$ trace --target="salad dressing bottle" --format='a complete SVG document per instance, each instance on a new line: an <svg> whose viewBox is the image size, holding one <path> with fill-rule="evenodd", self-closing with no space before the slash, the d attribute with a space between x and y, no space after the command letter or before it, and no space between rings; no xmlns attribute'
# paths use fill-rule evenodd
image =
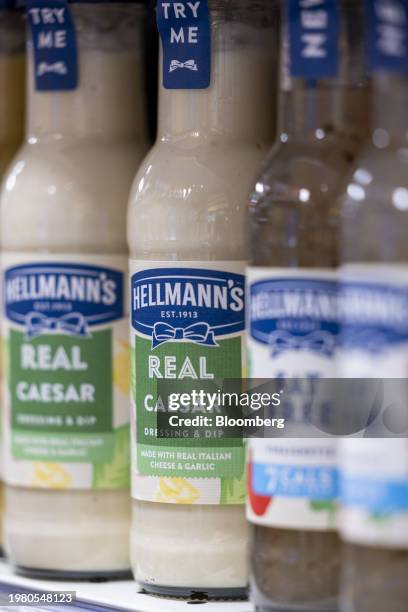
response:
<svg viewBox="0 0 408 612"><path fill-rule="evenodd" d="M368 55L373 76L373 99L374 115L372 136L354 164L347 181L342 202L340 293L343 305L339 365L342 376L365 379L377 378L383 387L384 399L375 425L382 424L382 432L372 437L343 439L340 448L342 511L340 517L340 533L345 544L342 568L342 604L344 610L355 612L403 612L408 606L408 445L406 435L406 420L408 356L408 241L408 4L403 0L397 0L391 4L378 0L371 0L366 6L367 40ZM404 411L402 421L398 416L398 406Z"/></svg>
<svg viewBox="0 0 408 612"><path fill-rule="evenodd" d="M43 20L44 3L30 8L28 15L32 36L28 45L28 115L26 139L5 178L1 199L1 217L5 308L3 325L7 362L4 416L6 500L5 535L7 555L19 571L36 576L93 577L122 575L129 572L128 535L130 526L128 364L126 205L134 171L147 149L141 44L143 8L133 3L62 3L57 12L51 7L54 24ZM45 49L38 47L39 36L54 38L53 26L64 32L68 45Z"/></svg>
<svg viewBox="0 0 408 612"><path fill-rule="evenodd" d="M133 402L132 423L132 508L131 555L134 576L147 592L187 596L196 591L212 596L243 596L247 584L244 457L244 448L198 446L194 440L180 441L156 438L158 383L171 379L200 381L200 377L240 378L242 370L242 348L244 325L244 271L246 252L246 199L253 174L270 145L274 132L276 6L268 1L218 0L201 3L195 15L184 1L186 19L176 18L172 4L158 3L159 28L162 40L161 81L159 96L159 136L137 174L130 197L128 215L128 241L130 250ZM198 43L188 43L189 32L196 32ZM231 453L231 461L223 462L220 451ZM215 470L205 469L206 458L210 456ZM216 295L225 295L225 308L221 307ZM175 32L180 42L176 45L169 43Z"/></svg>
<svg viewBox="0 0 408 612"><path fill-rule="evenodd" d="M250 202L248 290L248 355L251 378L281 380L284 390L280 416L286 417L287 424L307 434L310 424L309 407L314 391L314 380L335 377L335 349L338 339L338 325L336 308L338 251L339 211L336 202L346 173L368 132L369 106L368 89L364 73L361 6L351 0L329 1L306 7L300 0L282 2L281 76L278 138L258 179ZM340 543L336 530L337 469L336 448L333 439L313 437L310 433L303 438L288 434L279 438L250 440L248 517L250 522L250 580L252 599L259 610L266 611L278 609L301 611L336 610L339 587Z"/></svg>

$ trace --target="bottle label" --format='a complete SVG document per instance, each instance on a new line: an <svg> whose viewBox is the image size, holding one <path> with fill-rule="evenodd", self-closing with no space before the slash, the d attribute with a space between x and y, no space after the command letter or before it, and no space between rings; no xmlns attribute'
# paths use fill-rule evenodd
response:
<svg viewBox="0 0 408 612"><path fill-rule="evenodd" d="M287 0L287 11L289 42L290 72L291 76L309 79L317 79L335 77L338 73L338 53L339 31L338 6L337 0L315 0L311 1L299 0Z"/></svg>
<svg viewBox="0 0 408 612"><path fill-rule="evenodd" d="M309 410L309 397L316 379L334 377L334 363L339 331L338 320L336 276L334 270L306 269L292 269L252 267L247 270L247 297L248 359L251 378L293 379L293 387L285 404L287 422L295 422L307 431ZM268 526L295 529L333 529L335 525L335 512L338 493L338 473L336 463L336 443L332 438L252 439L250 443L248 517L251 522Z"/></svg>
<svg viewBox="0 0 408 612"><path fill-rule="evenodd" d="M129 359L128 328L124 310L124 281L127 271L127 259L122 256L84 256L5 253L3 257L4 303L3 333L6 358L4 424L5 446L5 478L9 484L32 487L85 489L100 488L126 488L129 483L129 417L128 413Z"/></svg>
<svg viewBox="0 0 408 612"><path fill-rule="evenodd" d="M35 87L37 91L63 91L76 89L78 82L78 61L75 26L66 0L26 0L26 7L28 23L30 27L33 42Z"/></svg>
<svg viewBox="0 0 408 612"><path fill-rule="evenodd" d="M344 267L341 272L340 298L341 310L341 348L339 352L339 368L343 377L393 379L391 392L395 392L398 379L406 379L408 370L408 273L405 265L376 265L353 264ZM408 444L406 439L375 438L371 439L346 439L341 442L341 498L342 504L341 527L344 538L349 541L362 544L408 548ZM392 417L390 412L386 418Z"/></svg>
<svg viewBox="0 0 408 612"><path fill-rule="evenodd" d="M207 0L180 1L170 0L164 2L159 0L157 4L157 24L162 43L163 55L163 86L168 89L204 89L209 87L211 78L211 26L209 9Z"/></svg>
<svg viewBox="0 0 408 612"><path fill-rule="evenodd" d="M221 445L212 439L157 438L157 414L162 408L158 385L164 380L195 381L208 381L227 378L241 379L242 347L245 320L244 309L244 262L161 262L131 260L131 320L132 392L134 423L132 429L132 496L137 499L167 503L200 504L228 504L245 503L245 454L242 440L228 441Z"/></svg>
<svg viewBox="0 0 408 612"><path fill-rule="evenodd" d="M408 74L408 5L406 0L366 0L367 28L367 43L369 63L371 70L379 70Z"/></svg>
<svg viewBox="0 0 408 612"><path fill-rule="evenodd" d="M353 543L398 548L408 548L408 441L404 439L363 439L351 438L340 441L341 477L341 499L343 509L341 515L341 532L344 539Z"/></svg>

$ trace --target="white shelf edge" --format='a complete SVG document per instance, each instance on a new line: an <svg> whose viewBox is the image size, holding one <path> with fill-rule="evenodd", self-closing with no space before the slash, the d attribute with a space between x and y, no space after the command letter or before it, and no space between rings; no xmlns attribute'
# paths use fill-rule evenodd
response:
<svg viewBox="0 0 408 612"><path fill-rule="evenodd" d="M156 597L140 593L138 585L133 581L109 581L97 583L88 582L56 581L32 579L16 575L6 561L0 560L0 583L3 591L9 586L14 588L20 588L24 591L75 591L78 602L113 610L130 612L189 612L193 612L190 605L185 601L174 600ZM203 604L208 612L254 612L252 604L245 602L207 602ZM46 611L48 607L30 608ZM19 610L15 606L9 610Z"/></svg>

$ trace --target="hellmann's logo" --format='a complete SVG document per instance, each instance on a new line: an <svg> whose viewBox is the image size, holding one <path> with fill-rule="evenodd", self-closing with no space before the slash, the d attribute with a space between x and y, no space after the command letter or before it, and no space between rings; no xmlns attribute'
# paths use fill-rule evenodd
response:
<svg viewBox="0 0 408 612"><path fill-rule="evenodd" d="M408 291L406 286L359 282L343 282L340 290L338 307L342 333L342 346L350 350L355 349L362 349L377 354L381 351L387 351L393 346L408 343Z"/></svg>
<svg viewBox="0 0 408 612"><path fill-rule="evenodd" d="M85 266L77 264L39 262L28 265L21 265L6 269L4 277L4 294L7 318L11 321L25 326L27 335L31 336L51 332L70 333L74 335L87 335L87 327L112 321L123 317L123 273L114 269L95 266Z"/></svg>
<svg viewBox="0 0 408 612"><path fill-rule="evenodd" d="M132 325L135 330L152 338L152 348L169 341L187 341L209 346L217 346L217 337L242 332L244 328L244 306L245 284L243 275L227 272L202 269L178 268L159 268L139 272L133 275L131 284L132 314Z"/></svg>
<svg viewBox="0 0 408 612"><path fill-rule="evenodd" d="M261 280L252 284L250 288L250 335L259 342L268 346L273 358L287 351L295 351L304 350L316 352L326 357L331 357L336 349L339 331L338 314L338 299L337 282L329 280L320 280L304 278L281 278Z"/></svg>

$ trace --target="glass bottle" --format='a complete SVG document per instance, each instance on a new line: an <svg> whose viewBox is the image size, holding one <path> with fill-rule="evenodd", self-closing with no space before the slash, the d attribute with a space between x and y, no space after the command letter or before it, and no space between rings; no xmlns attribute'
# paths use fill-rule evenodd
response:
<svg viewBox="0 0 408 612"><path fill-rule="evenodd" d="M0 89L2 93L0 99L0 182L13 156L22 142L24 129L25 91L25 82L24 73L25 65L24 48L25 34L24 23L21 12L14 8L14 3L6 2L0 2ZM2 522L3 510L3 484L0 483L0 519ZM0 543L2 546L2 528L0 528Z"/></svg>
<svg viewBox="0 0 408 612"><path fill-rule="evenodd" d="M406 238L408 219L408 7L406 2L398 0L388 3L381 0L367 2L368 50L373 78L373 98L374 118L371 138L355 163L348 179L342 201L341 266L341 293L343 302L342 349L339 360L342 375L346 377L375 378L393 379L387 392L394 394L401 383L405 394L404 409L406 413L406 385L408 357L408 334L406 325L408 308L408 247ZM387 437L343 440L341 445L342 499L341 534L345 543L342 570L342 610L349 612L402 612L407 609L408 595L407 573L408 569L408 447L406 437ZM380 414L384 426L393 422L392 412L386 410Z"/></svg>
<svg viewBox="0 0 408 612"><path fill-rule="evenodd" d="M126 225L126 203L134 172L147 149L142 48L143 7L130 3L102 3L64 5L64 26L71 14L75 28L78 50L78 85L69 91L36 89L32 43L28 42L28 118L26 139L6 177L1 198L1 216L5 302L3 325L8 365L4 428L6 440L6 504L5 535L7 555L21 573L73 577L118 576L129 572L128 538L130 519L129 480L128 335L125 286L127 266ZM60 70L61 63L51 63L46 70Z"/></svg>
<svg viewBox="0 0 408 612"><path fill-rule="evenodd" d="M246 552L247 530L243 505L245 494L243 448L239 452L239 471L232 479L220 469L216 477L210 472L184 471L185 461L176 474L170 465L162 474L142 464L146 447L154 453L167 450L162 440L145 437L143 431L155 426L155 419L147 416L148 407L155 403L157 376L182 379L181 370L186 358L190 359L200 379L200 365L205 364L207 374L237 378L241 376L241 348L244 319L242 296L244 260L246 255L245 220L246 196L254 173L273 139L276 60L276 6L267 1L216 0L209 2L212 40L210 86L199 89L171 89L159 86L159 130L158 139L137 174L130 197L128 216L128 241L131 255L131 282L132 300L148 285L150 297L168 279L170 288L198 287L201 279L218 283L226 290L233 287L239 292L241 302L235 315L229 307L223 316L223 343L215 336L217 346L171 341L151 350L153 324L164 322L176 327L212 321L215 309L212 303L200 309L169 302L168 308L156 310L152 302L135 301L132 312L134 400L133 451L133 520L131 534L131 558L135 578L149 592L184 595L199 591L209 596L243 596L247 582ZM157 358L163 371L150 372L147 365ZM226 326L238 317L233 335ZM142 327L143 316L149 319L148 327ZM163 369L166 358L171 369ZM180 323L183 311L188 320Z"/></svg>
<svg viewBox="0 0 408 612"><path fill-rule="evenodd" d="M248 355L251 377L258 379L287 379L293 403L282 401L281 414L291 424L307 431L310 417L308 407L315 379L334 377L334 349L339 335L335 302L337 287L335 270L338 263L339 208L336 203L344 177L368 133L369 93L364 71L362 33L363 23L360 4L347 0L310 7L297 0L282 3L285 18L282 27L281 72L278 138L256 183L249 207L248 329ZM250 444L248 517L250 521L250 583L252 599L259 610L335 610L337 605L340 544L336 531L335 516L337 492L336 450L332 440L312 438L253 439ZM309 46L309 37L317 37L319 50ZM273 472L274 479L265 478Z"/></svg>

